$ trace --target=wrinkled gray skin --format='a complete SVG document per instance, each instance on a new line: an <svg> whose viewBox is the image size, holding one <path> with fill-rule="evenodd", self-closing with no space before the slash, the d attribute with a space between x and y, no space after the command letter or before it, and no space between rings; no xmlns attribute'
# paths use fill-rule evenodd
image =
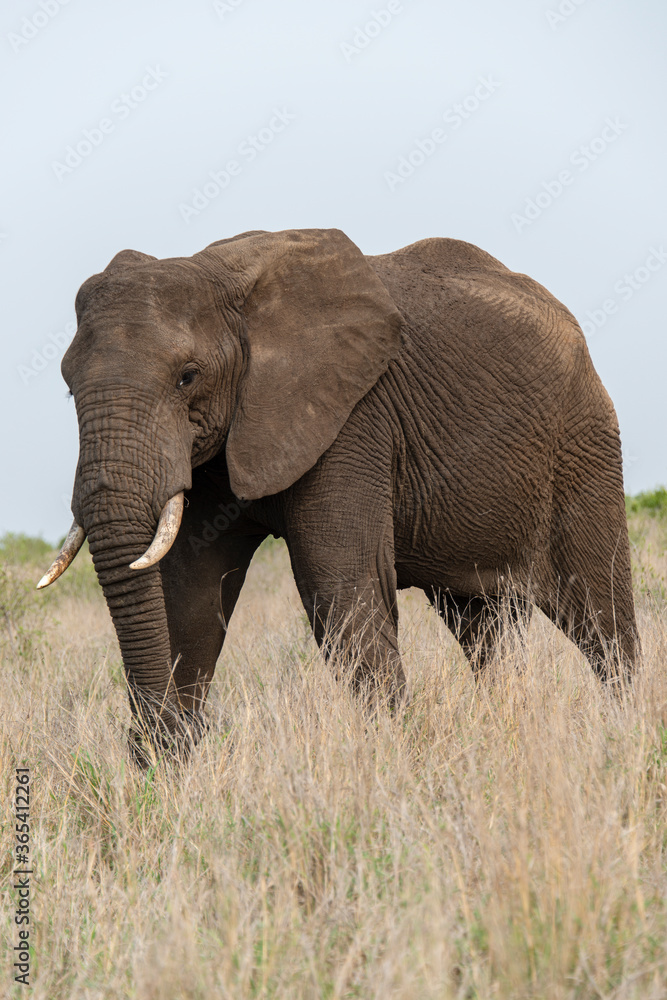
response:
<svg viewBox="0 0 667 1000"><path fill-rule="evenodd" d="M542 287L468 243L432 238L387 255L366 258L339 230L250 233L214 244L191 257L162 260L125 250L82 286L77 297L78 330L61 366L75 399L81 436L72 512L85 531L121 646L134 711L147 716L158 747L183 731L196 741L202 727L202 710L229 621L253 553L268 533L285 538L299 591L321 647L341 665L356 652L355 682L392 700L403 695L405 682L397 645L396 588L423 588L479 670L500 634L497 611L511 581L514 618L537 605L574 639L599 674L629 672L638 652L617 421L574 317ZM176 543L157 566L137 572L127 568L150 545L162 507L183 488L189 501ZM135 752L142 759L141 736L134 736Z"/></svg>

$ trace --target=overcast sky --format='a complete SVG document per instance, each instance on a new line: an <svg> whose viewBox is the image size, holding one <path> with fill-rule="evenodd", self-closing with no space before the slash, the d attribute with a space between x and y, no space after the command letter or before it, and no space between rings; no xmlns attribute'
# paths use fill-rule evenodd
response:
<svg viewBox="0 0 667 1000"><path fill-rule="evenodd" d="M82 282L127 246L162 257L192 254L214 240L253 228L339 227L367 253L387 252L427 236L456 237L477 244L512 268L539 279L573 311L585 329L594 362L618 410L628 493L667 482L665 293L667 286L666 86L667 6L658 0L380 0L373 2L277 0L117 0L84 4L83 0L24 0L3 5L1 16L3 139L0 239L5 375L2 408L0 531L23 531L56 540L66 532L78 447L75 411L60 375L60 359L73 333L75 293Z"/></svg>

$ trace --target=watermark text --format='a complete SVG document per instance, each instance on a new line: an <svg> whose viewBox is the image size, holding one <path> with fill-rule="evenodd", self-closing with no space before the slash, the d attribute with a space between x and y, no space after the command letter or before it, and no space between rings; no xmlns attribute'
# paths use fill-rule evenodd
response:
<svg viewBox="0 0 667 1000"><path fill-rule="evenodd" d="M376 10L372 10L370 19L362 26L356 24L352 42L340 42L340 49L347 62L351 63L353 58L361 53L369 46L373 39L377 37L386 29L396 16L404 11L402 0L389 0L386 7Z"/></svg>
<svg viewBox="0 0 667 1000"><path fill-rule="evenodd" d="M592 164L598 160L629 126L617 117L611 118L607 117L599 135L576 148L569 157L569 164L576 169L564 168L553 178L541 182L540 190L532 197L526 200L522 213L512 213L511 220L517 233L523 232L525 228L531 226L543 213L547 209L564 194L565 190L573 184L578 176L587 171Z"/></svg>
<svg viewBox="0 0 667 1000"><path fill-rule="evenodd" d="M244 166L251 163L272 144L278 134L282 132L296 119L296 115L289 112L284 108L275 108L272 116L265 127L261 128L256 134L248 135L238 146L236 152L237 158L230 159L220 169L209 171L208 180L194 190L190 202L180 202L178 209L182 219L188 225L193 218L197 218L206 207L231 185L232 179L242 173Z"/></svg>
<svg viewBox="0 0 667 1000"><path fill-rule="evenodd" d="M18 53L43 30L60 11L62 7L68 4L71 0L40 0L38 9L29 16L23 16L19 30L8 33L7 38L14 52Z"/></svg>
<svg viewBox="0 0 667 1000"><path fill-rule="evenodd" d="M39 349L33 349L31 359L26 363L17 366L17 372L25 385L47 367L51 361L61 356L64 350L69 344L76 331L76 326L75 322L70 322L60 331L49 335L48 342Z"/></svg>
<svg viewBox="0 0 667 1000"><path fill-rule="evenodd" d="M657 247L651 247L647 256L643 262L632 271L627 272L613 284L614 296L607 297L597 308L586 310L586 319L581 321L581 328L587 338L591 337L606 324L609 318L617 313L622 305L630 300L652 277L655 273L663 268L667 262L667 250L661 245Z"/></svg>
<svg viewBox="0 0 667 1000"><path fill-rule="evenodd" d="M61 181L81 165L116 129L118 123L128 118L136 108L144 102L152 91L156 90L167 77L167 73L158 66L148 67L140 82L129 91L121 93L110 105L110 113L112 117L106 116L102 118L91 128L84 128L81 133L82 137L73 144L68 145L61 160L52 161L52 169L57 179Z"/></svg>
<svg viewBox="0 0 667 1000"><path fill-rule="evenodd" d="M13 875L13 887L17 894L14 922L17 929L18 943L13 946L15 975L14 980L26 986L30 986L30 877L33 873L30 856L30 769L26 767L16 768L14 797L15 825L15 857Z"/></svg>
<svg viewBox="0 0 667 1000"><path fill-rule="evenodd" d="M427 136L416 139L413 148L406 154L400 157L393 170L384 171L384 178L389 188L393 192L409 178L447 141L449 132L441 127L436 127ZM446 110L442 117L450 132L458 130L480 107L488 98L500 88L501 84L491 76L479 77L475 89L463 99Z"/></svg>

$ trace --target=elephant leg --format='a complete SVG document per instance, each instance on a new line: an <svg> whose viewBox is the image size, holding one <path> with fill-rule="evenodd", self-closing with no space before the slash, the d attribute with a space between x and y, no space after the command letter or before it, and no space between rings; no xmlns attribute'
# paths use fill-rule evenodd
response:
<svg viewBox="0 0 667 1000"><path fill-rule="evenodd" d="M634 609L630 554L624 498L620 444L616 434L610 434L604 419L610 404L605 397L599 404L599 422L584 435L577 425L576 447L565 441L554 481L550 542L552 578L539 606L579 647L601 680L630 679L640 648Z"/></svg>
<svg viewBox="0 0 667 1000"><path fill-rule="evenodd" d="M591 517L589 512L582 510L574 514L570 506L566 522L567 532L560 532L554 549L554 582L551 593L539 606L579 647L600 679L606 681L622 677L630 681L640 647L634 612L629 549L625 525L619 526L609 516Z"/></svg>
<svg viewBox="0 0 667 1000"><path fill-rule="evenodd" d="M427 595L464 651L471 664L475 676L479 677L484 668L495 652L507 624L528 626L532 612L532 604L517 595L504 596L488 595L458 595L444 589Z"/></svg>
<svg viewBox="0 0 667 1000"><path fill-rule="evenodd" d="M562 571L555 594L540 607L579 648L588 660L597 676L604 681L622 678L630 681L639 650L639 641L633 616L628 616L622 602L615 602L611 586L591 588L579 567L577 572Z"/></svg>
<svg viewBox="0 0 667 1000"><path fill-rule="evenodd" d="M377 580L359 579L354 587L331 590L324 584L313 594L307 593L304 602L316 639L326 658L333 661L338 677L349 676L353 689L373 702L381 699L393 707L406 698L406 682L398 647L397 625L398 621L395 606L387 608Z"/></svg>
<svg viewBox="0 0 667 1000"><path fill-rule="evenodd" d="M201 475L195 475L180 530L175 543L160 565L169 629L175 691L180 705L190 718L199 718L224 640L227 626L243 584L253 554L268 532L247 520L234 498L225 498Z"/></svg>
<svg viewBox="0 0 667 1000"><path fill-rule="evenodd" d="M367 698L373 706L380 700L394 707L407 699L406 681L398 648L398 614L396 596L396 574L393 558L393 534L388 526L369 546L364 542L363 557L354 543L333 549L301 534L288 540L296 582L316 639L325 657L333 662L338 676L349 677L354 690Z"/></svg>

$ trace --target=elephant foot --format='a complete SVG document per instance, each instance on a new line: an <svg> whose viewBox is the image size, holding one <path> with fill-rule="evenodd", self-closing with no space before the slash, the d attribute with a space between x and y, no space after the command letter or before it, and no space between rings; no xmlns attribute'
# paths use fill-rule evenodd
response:
<svg viewBox="0 0 667 1000"><path fill-rule="evenodd" d="M145 714L141 719L136 716L128 734L128 748L131 761L135 766L144 771L157 766L163 759L185 763L204 735L209 731L210 727L202 712L196 711L180 710L177 715L172 715L171 721L174 729L169 728L165 719L151 712L153 718L149 720Z"/></svg>

